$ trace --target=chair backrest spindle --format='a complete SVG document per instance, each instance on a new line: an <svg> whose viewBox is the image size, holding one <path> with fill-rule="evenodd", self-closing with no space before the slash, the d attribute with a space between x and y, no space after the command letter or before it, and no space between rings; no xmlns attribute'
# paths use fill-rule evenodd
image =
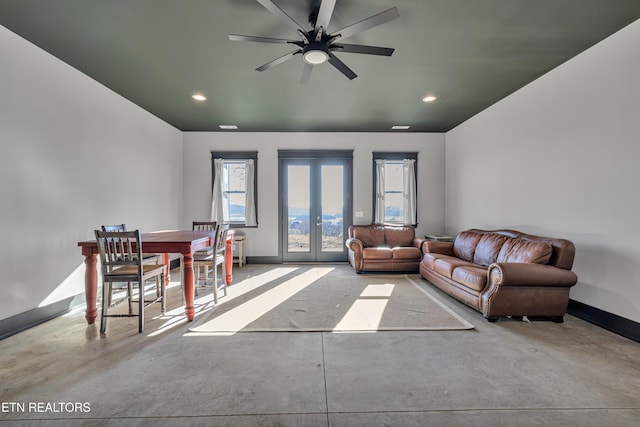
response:
<svg viewBox="0 0 640 427"><path fill-rule="evenodd" d="M217 226L217 222L213 221L214 222L198 221L193 221L192 224L192 230L197 231L215 231Z"/></svg>

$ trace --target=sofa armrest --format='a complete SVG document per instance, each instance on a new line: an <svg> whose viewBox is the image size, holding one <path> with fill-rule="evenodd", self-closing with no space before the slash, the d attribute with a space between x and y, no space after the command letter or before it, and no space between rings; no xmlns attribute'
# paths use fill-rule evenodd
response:
<svg viewBox="0 0 640 427"><path fill-rule="evenodd" d="M355 252L362 252L364 246L362 242L359 239L351 237L353 238L348 238L345 242L346 247L351 250Z"/></svg>
<svg viewBox="0 0 640 427"><path fill-rule="evenodd" d="M422 253L423 247L423 243L427 240L423 238L414 238L412 244L413 246L418 248Z"/></svg>
<svg viewBox="0 0 640 427"><path fill-rule="evenodd" d="M348 255L349 261L357 273L363 271L364 265L363 257L363 253L364 245L362 241L356 238L353 237L346 239L345 244L348 249Z"/></svg>
<svg viewBox="0 0 640 427"><path fill-rule="evenodd" d="M441 242L435 241L425 240L422 245L422 253L435 253L453 256L453 242Z"/></svg>
<svg viewBox="0 0 640 427"><path fill-rule="evenodd" d="M577 275L572 271L548 265L527 263L494 263L489 266L488 274L489 281L491 285L506 286L540 286L563 287L571 287L577 283Z"/></svg>

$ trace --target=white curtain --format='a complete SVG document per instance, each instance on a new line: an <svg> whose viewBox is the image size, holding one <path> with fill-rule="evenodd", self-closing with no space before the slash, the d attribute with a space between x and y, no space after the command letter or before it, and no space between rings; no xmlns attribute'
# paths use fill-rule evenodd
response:
<svg viewBox="0 0 640 427"><path fill-rule="evenodd" d="M228 204L224 202L224 182L225 178L224 173L224 159L220 158L216 158L214 161L214 180L212 196L211 217L211 221L215 221L221 224L225 222L224 219L229 217L229 213L226 212Z"/></svg>
<svg viewBox="0 0 640 427"><path fill-rule="evenodd" d="M417 224L417 219L416 214L417 210L416 201L417 197L416 190L415 159L403 159L403 166L403 222L406 224Z"/></svg>
<svg viewBox="0 0 640 427"><path fill-rule="evenodd" d="M245 226L257 226L256 218L255 197L254 179L255 167L253 158L246 161L245 170L245 181L246 185L245 196Z"/></svg>
<svg viewBox="0 0 640 427"><path fill-rule="evenodd" d="M375 203L374 222L377 223L385 223L385 160L381 159L376 159L376 188L375 195L376 199Z"/></svg>

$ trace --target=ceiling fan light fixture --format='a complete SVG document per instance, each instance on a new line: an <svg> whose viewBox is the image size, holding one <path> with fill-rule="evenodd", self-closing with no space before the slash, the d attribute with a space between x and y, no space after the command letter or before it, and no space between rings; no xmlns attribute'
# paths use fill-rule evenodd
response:
<svg viewBox="0 0 640 427"><path fill-rule="evenodd" d="M202 102L206 100L207 99L206 96L200 93L195 93L192 95L192 99L193 99L196 101Z"/></svg>
<svg viewBox="0 0 640 427"><path fill-rule="evenodd" d="M434 102L437 98L436 96L431 95L427 95L421 100L426 103Z"/></svg>
<svg viewBox="0 0 640 427"><path fill-rule="evenodd" d="M323 63L327 61L329 56L324 53L325 52L312 50L307 52L303 55L303 57L305 62L311 65L318 65Z"/></svg>
<svg viewBox="0 0 640 427"><path fill-rule="evenodd" d="M329 50L325 44L321 43L311 43L303 48L303 58L306 63L312 65L317 65L321 64L325 62L329 59Z"/></svg>

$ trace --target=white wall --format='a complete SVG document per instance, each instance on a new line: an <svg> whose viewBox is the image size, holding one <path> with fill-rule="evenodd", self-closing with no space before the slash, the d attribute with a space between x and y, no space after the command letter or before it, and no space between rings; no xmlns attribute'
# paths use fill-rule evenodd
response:
<svg viewBox="0 0 640 427"><path fill-rule="evenodd" d="M640 20L632 24L447 133L446 138L446 231L451 234L470 227L505 227L544 235L568 238L576 244L577 252L574 268L580 282L571 290L571 298L637 322L640 321L640 226L640 199L637 194L640 181Z"/></svg>
<svg viewBox="0 0 640 427"><path fill-rule="evenodd" d="M247 235L246 250L247 256L278 256L278 149L353 149L354 223L370 223L372 219L372 151L418 151L418 200L419 226L416 233L443 233L444 226L444 133L426 134L340 133L220 133L186 132L184 137L184 182L185 188L183 202L185 207L182 225L190 228L192 220L206 220L210 217L211 201L211 151L249 150L258 152L258 228L242 230ZM355 218L355 211L364 211L364 218Z"/></svg>
<svg viewBox="0 0 640 427"><path fill-rule="evenodd" d="M2 153L0 157L0 197L2 201L0 212L0 254L2 290L0 301L0 320L84 292L84 265L77 241L94 239L93 230L102 224L124 222L131 228L146 230L177 227L182 186L182 141L180 132L66 64L0 26L0 137Z"/></svg>

